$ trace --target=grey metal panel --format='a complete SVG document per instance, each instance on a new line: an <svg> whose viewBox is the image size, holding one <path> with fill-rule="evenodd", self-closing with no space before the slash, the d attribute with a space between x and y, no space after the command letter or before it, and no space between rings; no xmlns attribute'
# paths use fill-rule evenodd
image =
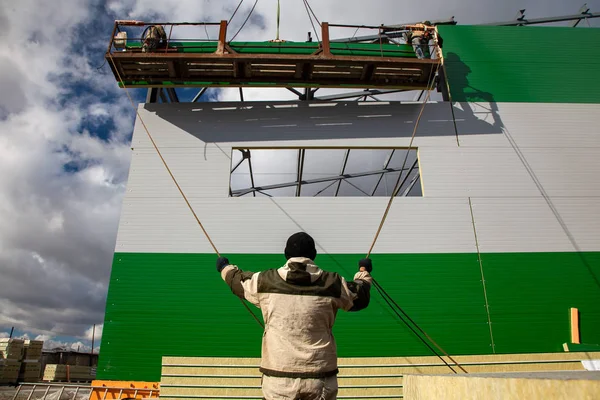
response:
<svg viewBox="0 0 600 400"><path fill-rule="evenodd" d="M454 108L457 128L461 146L504 147L510 147L509 137L517 147L535 147L539 148L560 147L596 148L600 147L600 104L533 103L485 103L455 103ZM502 135L489 135L489 131L494 124L501 129Z"/></svg>
<svg viewBox="0 0 600 400"><path fill-rule="evenodd" d="M536 182L536 186L540 191L540 195L559 196L577 197L582 196L600 196L600 160L598 148L524 148L518 149L521 164L514 167L527 168L528 172Z"/></svg>
<svg viewBox="0 0 600 400"><path fill-rule="evenodd" d="M474 252L475 248L467 197L474 197L474 214L483 251L572 251L573 244L542 195L552 196L583 248L597 250L600 246L597 209L600 184L595 172L600 169L592 126L597 116L580 117L588 121L579 122L577 135L590 144L590 148L556 148L544 145L544 128L533 124L517 128L517 108L498 105L498 109L507 110L503 121L514 121L510 132L522 132L513 140L496 130L498 124L488 119L477 127L486 129L480 134L469 132L461 135L461 147L457 147L454 132L448 133L448 104L427 104L422 132L416 136L425 198L396 198L375 250L379 252ZM387 198L228 198L231 147L330 146L400 146L408 144L417 110L412 105L392 104L362 106L337 104L320 108L308 106L290 111L287 104L213 104L193 112L198 105L175 104L155 105L153 110L141 109L141 113L170 167L222 252L278 252L285 237L300 229L309 230L317 239L323 252L366 253L385 207ZM132 165L120 223L117 246L118 251L212 252L137 120L134 132ZM274 134L254 119L273 117L295 126ZM550 118L557 105L522 105ZM329 120L335 124L316 127L314 120ZM558 131L552 131L551 137L558 138ZM516 146L517 140L530 145ZM553 123L544 120L544 126L550 127ZM536 146L535 136L542 145Z"/></svg>
<svg viewBox="0 0 600 400"><path fill-rule="evenodd" d="M348 102L336 103L324 102L248 103L210 103L146 104L138 110L159 147L203 147L205 143L228 143L246 147L277 146L407 146L413 133L418 116L422 108L422 103L379 102L367 103ZM433 145L456 146L456 136L449 103L431 102L424 107L414 145L422 146ZM131 147L137 148L151 145L142 127L137 125L135 133Z"/></svg>
<svg viewBox="0 0 600 400"><path fill-rule="evenodd" d="M465 198L470 196L505 197L520 196L539 196L539 192L532 178L522 166L519 158L512 149L498 148L452 148L436 147L419 150L421 170L425 196L446 197L461 197Z"/></svg>
<svg viewBox="0 0 600 400"><path fill-rule="evenodd" d="M519 197L528 196L539 197L546 193L552 196L600 196L600 179L597 174L600 169L600 159L597 148L536 148L464 147L458 148L424 148L419 151L422 176L425 196L456 197L472 196L477 197Z"/></svg>
<svg viewBox="0 0 600 400"><path fill-rule="evenodd" d="M387 198L351 198L205 198L191 197L190 202L221 253L281 253L289 234L302 230L308 231L315 238L320 253L349 253L366 254L373 239L387 202ZM374 251L378 253L456 253L476 251L468 203L466 199L399 198L395 201ZM181 198L131 197L128 193L124 201L116 251L127 252L213 252L210 246Z"/></svg>
<svg viewBox="0 0 600 400"><path fill-rule="evenodd" d="M479 246L481 252L528 252L587 251L597 251L600 246L600 197L576 198L553 198L549 202L541 198L472 198L473 213L476 223Z"/></svg>
<svg viewBox="0 0 600 400"><path fill-rule="evenodd" d="M214 144L207 144L206 149L194 147L187 148L175 147L162 148L161 153L185 194L189 196L213 197L228 197L230 174L229 170L231 149L227 146L225 154ZM167 171L156 152L153 148L136 148L133 153L127 190L127 197L153 197L157 198L166 197L176 198L181 196Z"/></svg>

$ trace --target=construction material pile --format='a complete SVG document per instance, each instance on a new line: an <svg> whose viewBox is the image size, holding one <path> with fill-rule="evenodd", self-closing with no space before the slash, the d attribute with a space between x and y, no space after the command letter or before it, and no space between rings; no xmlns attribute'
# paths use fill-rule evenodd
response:
<svg viewBox="0 0 600 400"><path fill-rule="evenodd" d="M43 345L43 341L35 340L24 340L23 357L19 374L19 381L24 382L36 382L39 380L41 373L41 361Z"/></svg>
<svg viewBox="0 0 600 400"><path fill-rule="evenodd" d="M54 381L87 382L93 380L92 371L92 367L86 366L80 366L57 364L47 364L44 371L43 380L46 381Z"/></svg>
<svg viewBox="0 0 600 400"><path fill-rule="evenodd" d="M18 339L0 338L0 384L15 384L18 380L24 348L24 340Z"/></svg>

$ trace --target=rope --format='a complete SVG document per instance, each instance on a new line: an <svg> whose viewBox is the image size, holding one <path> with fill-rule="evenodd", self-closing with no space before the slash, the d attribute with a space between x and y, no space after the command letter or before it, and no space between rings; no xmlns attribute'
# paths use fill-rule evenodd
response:
<svg viewBox="0 0 600 400"><path fill-rule="evenodd" d="M251 16L259 0L256 0L254 4L246 18L241 26L232 38L231 38L229 42L232 42L242 30L247 22Z"/></svg>
<svg viewBox="0 0 600 400"><path fill-rule="evenodd" d="M228 21L228 25L230 24L240 7L244 1L245 0L240 0L240 1Z"/></svg>
<svg viewBox="0 0 600 400"><path fill-rule="evenodd" d="M303 0L305 4L308 8L314 17L318 25L321 26L321 24L319 20L313 10L308 1L309 0Z"/></svg>
<svg viewBox="0 0 600 400"><path fill-rule="evenodd" d="M368 259L373 249L380 234L394 199L401 188L402 177L402 173L404 169L421 119L426 105L430 97L431 91L435 82L433 71L429 78L430 81L427 86L428 92L421 106L413 131L398 179L389 200L372 243L367 254ZM455 373L457 373L450 365L445 362L442 357L427 344L421 336L417 334L414 330L397 312L391 305L390 301L404 316L420 332L436 347L458 367L462 372L467 373L467 371L456 361L421 328L391 297L383 288L380 284L373 279L373 282L376 289L392 309L400 318L427 346L438 357ZM439 69L439 63L436 69L436 74ZM389 298L389 301L385 298Z"/></svg>
<svg viewBox="0 0 600 400"><path fill-rule="evenodd" d="M309 11L307 1L305 0L303 0L304 5L312 27L315 34L316 39L317 37L317 42L320 42L320 40L318 32L314 25L313 20Z"/></svg>
<svg viewBox="0 0 600 400"><path fill-rule="evenodd" d="M385 294L394 305L423 335L436 347L458 367L463 373L469 373L456 361L442 348L411 318L408 315L387 293L381 286L380 284L373 279L374 285L380 294ZM455 373L456 372L450 365L445 362L441 356L437 354L437 352L433 351L435 355L442 359L447 366ZM424 342L423 338L418 335L420 339ZM406 324L410 328L414 331L410 326L411 325ZM428 348L432 349L431 348L428 344Z"/></svg>
<svg viewBox="0 0 600 400"><path fill-rule="evenodd" d="M386 219L394 199L400 189L399 184L400 186L403 171L405 167L409 152L412 148L412 145L423 113L427 102L429 98L435 79L431 79L431 75L435 76L432 69L430 77L431 85L428 84L428 93L423 102L414 127L413 131L400 173L389 200L382 218L371 245L367 253L367 258L369 257L377 241ZM436 74L439 67L439 63L436 69Z"/></svg>
<svg viewBox="0 0 600 400"><path fill-rule="evenodd" d="M453 372L457 374L456 370L443 359L431 346L427 341L426 342L405 319L398 312L391 303L398 305L394 301L388 293L383 290L377 281L373 278L373 283L375 287L378 291L384 300L390 307L392 310L400 319L425 345L429 349ZM400 307L397 307L418 329L420 329ZM432 342L434 342L427 336ZM456 363L455 361L452 362Z"/></svg>
<svg viewBox="0 0 600 400"><path fill-rule="evenodd" d="M123 80L111 54L109 51L108 56L120 82L125 91L130 102L145 131L158 155L188 207L213 249L217 256L221 256L217 248L206 230L200 220L180 186L161 153L148 129L135 104ZM244 306L264 330L264 326L263 324L250 309L246 303L240 297L240 300Z"/></svg>

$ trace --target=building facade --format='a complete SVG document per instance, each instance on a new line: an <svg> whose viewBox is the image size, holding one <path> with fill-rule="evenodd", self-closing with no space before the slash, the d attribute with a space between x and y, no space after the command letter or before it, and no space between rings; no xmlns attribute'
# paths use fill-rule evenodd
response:
<svg viewBox="0 0 600 400"><path fill-rule="evenodd" d="M581 338L584 343L600 343L600 82L595 76L600 67L600 31L596 29L450 26L438 28L444 42L444 68L451 101L422 103L408 102L274 102L141 104L138 111L184 193L218 250L242 269L257 271L284 265L283 247L290 233L308 231L317 242L317 265L351 278L372 242L389 199L385 196L309 197L230 196L232 160L238 149L407 149L419 120L412 146L417 149L420 196L396 197L371 255L377 281L412 318L451 355L559 352L570 339L569 308L579 308ZM138 117L133 133L131 169L118 232L97 375L99 379L159 381L161 356L259 357L262 329L215 272L216 255L163 165ZM402 323L378 294L374 293L369 308L359 313L340 313L334 331L341 357L431 355L421 341Z"/></svg>

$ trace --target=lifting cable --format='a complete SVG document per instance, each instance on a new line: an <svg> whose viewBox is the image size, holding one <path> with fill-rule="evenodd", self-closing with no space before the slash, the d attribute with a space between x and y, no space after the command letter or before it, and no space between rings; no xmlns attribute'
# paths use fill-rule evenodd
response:
<svg viewBox="0 0 600 400"><path fill-rule="evenodd" d="M237 36L242 30L250 18L259 0L256 0L254 4L243 23L236 33L235 34L229 41L230 44Z"/></svg>
<svg viewBox="0 0 600 400"><path fill-rule="evenodd" d="M320 42L319 34L317 29L316 29L311 15L309 11L309 6L306 0L303 0L303 3L305 7L310 22L318 42ZM320 24L317 19L317 24L318 22L320 27Z"/></svg>
<svg viewBox="0 0 600 400"><path fill-rule="evenodd" d="M426 346L456 374L457 372L424 340L406 320L407 320L440 351L454 363L462 372L467 373L467 371L455 360L438 344L403 310L392 298L378 282L373 277L373 285L382 297L397 315ZM423 102L417 118L405 157L399 175L379 225L372 243L365 257L369 257L377 241L390 210L393 201L402 187L402 174L406 164L422 116L427 102L429 100L431 91L435 82L435 76L439 70L439 63L429 85L428 81L428 93ZM399 311L404 317L404 318L397 312Z"/></svg>
<svg viewBox="0 0 600 400"><path fill-rule="evenodd" d="M229 19L227 24L229 25L235 16L237 12L241 6L244 1L245 0L240 0L240 1L235 9L233 13Z"/></svg>
<svg viewBox="0 0 600 400"><path fill-rule="evenodd" d="M195 219L217 256L221 256L217 248L195 212L185 194L169 167L156 144L136 106L122 78L111 54L108 52L107 54L111 62L119 80L127 95L132 106L144 129L153 146L170 176L184 200L187 206L192 213ZM264 329L264 325L256 316L244 301L240 297L240 301L260 326Z"/></svg>

